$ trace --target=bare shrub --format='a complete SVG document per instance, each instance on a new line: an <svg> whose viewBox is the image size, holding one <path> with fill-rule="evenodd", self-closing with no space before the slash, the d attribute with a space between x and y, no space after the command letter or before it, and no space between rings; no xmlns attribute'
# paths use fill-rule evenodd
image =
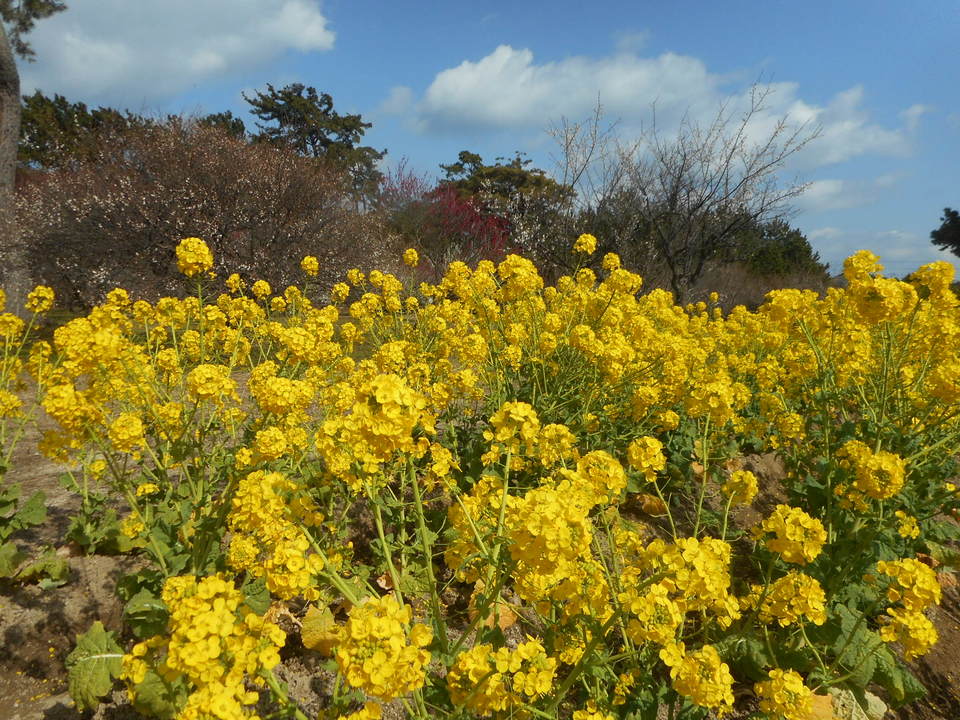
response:
<svg viewBox="0 0 960 720"><path fill-rule="evenodd" d="M116 286L135 287L142 296L153 297L182 289L184 280L175 272L174 247L185 236L197 236L206 240L215 254L217 273L238 272L247 278L264 278L278 288L299 277L298 260L307 253L321 259L321 282L330 282L351 265L377 261L390 239L378 217L357 215L346 201L346 176L317 160L300 157L290 149L263 143L249 144L222 130L172 117L163 125L105 136L94 158L68 170L53 171L24 185L18 197L18 215L36 278L54 286L68 305L87 306L100 300L104 292Z"/></svg>
<svg viewBox="0 0 960 720"><path fill-rule="evenodd" d="M779 274L758 274L750 270L744 262L713 262L708 264L698 281L691 291L689 300L693 302L706 300L711 292L717 292L720 306L727 312L737 305L744 305L749 309L754 310L762 304L767 293L773 290L789 288L804 290L813 290L821 294L825 292L828 285L828 279L823 272L803 272Z"/></svg>

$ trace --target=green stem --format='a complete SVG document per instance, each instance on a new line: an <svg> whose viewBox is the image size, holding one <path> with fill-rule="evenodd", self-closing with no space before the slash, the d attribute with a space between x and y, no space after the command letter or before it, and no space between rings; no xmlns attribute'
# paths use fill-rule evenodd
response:
<svg viewBox="0 0 960 720"><path fill-rule="evenodd" d="M266 681L271 691L274 695L284 707L287 711L292 711L296 720L310 720L310 718L300 709L298 705L290 700L287 693L280 685L272 670L264 669L262 675Z"/></svg>
<svg viewBox="0 0 960 720"><path fill-rule="evenodd" d="M446 630L446 624L442 616L437 584L433 569L433 557L432 544L428 536L424 516L424 510L419 485L413 464L408 461L408 477L412 486L417 512L417 522L421 543L425 557L425 565L430 588L430 596L434 622L439 631L441 649L445 655L448 650L449 643Z"/></svg>
<svg viewBox="0 0 960 720"><path fill-rule="evenodd" d="M807 645L808 645L816 658L825 677L827 676L828 672L821 655L816 648L816 646L811 642L806 633L804 623L802 619L798 624L802 636Z"/></svg>
<svg viewBox="0 0 960 720"><path fill-rule="evenodd" d="M594 635L576 664L558 688L554 699L547 708L547 713L553 716L569 689L582 673L587 663L591 658L595 649L605 638L607 632L620 617L620 613L614 612L601 628L599 632Z"/></svg>
<svg viewBox="0 0 960 720"><path fill-rule="evenodd" d="M322 558L324 565L323 574L340 593L346 599L353 605L358 605L360 600L349 586L337 575L335 571L327 570L330 566L325 554L312 535L304 525L298 523L298 526L308 539L315 552Z"/></svg>
<svg viewBox="0 0 960 720"><path fill-rule="evenodd" d="M400 589L400 577L394 565L390 548L386 540L383 523L381 509L379 505L374 499L369 485L365 483L365 487L368 498L373 506L375 523L377 530L378 536L386 561L393 586L394 593L399 604L403 605L403 598Z"/></svg>
<svg viewBox="0 0 960 720"><path fill-rule="evenodd" d="M725 507L723 521L722 525L721 540L726 541L726 537L729 517L731 506L732 506L733 496L731 495L728 499Z"/></svg>
<svg viewBox="0 0 960 720"><path fill-rule="evenodd" d="M707 488L709 456L708 448L709 416L707 416L704 421L703 435L701 440L702 464L702 469L701 486L697 506L697 510L692 537L696 538L699 530L703 505Z"/></svg>

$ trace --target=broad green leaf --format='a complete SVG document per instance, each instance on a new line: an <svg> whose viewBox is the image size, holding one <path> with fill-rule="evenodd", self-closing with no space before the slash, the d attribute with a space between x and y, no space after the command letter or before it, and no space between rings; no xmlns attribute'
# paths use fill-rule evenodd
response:
<svg viewBox="0 0 960 720"><path fill-rule="evenodd" d="M25 555L19 551L15 543L10 541L0 544L0 577L13 577L21 563L25 560Z"/></svg>
<svg viewBox="0 0 960 720"><path fill-rule="evenodd" d="M927 690L921 682L908 668L901 666L900 669L904 692L904 697L903 704L911 703L927 695Z"/></svg>
<svg viewBox="0 0 960 720"><path fill-rule="evenodd" d="M257 615L262 616L267 612L271 602L271 597L264 578L256 578L244 584L241 589L244 596L246 605Z"/></svg>
<svg viewBox="0 0 960 720"><path fill-rule="evenodd" d="M874 654L868 652L868 648L864 647L857 649L861 651L855 655L855 659L851 664L853 671L847 680L850 684L859 688L866 688L870 682L874 674L876 666L876 659Z"/></svg>
<svg viewBox="0 0 960 720"><path fill-rule="evenodd" d="M35 525L42 523L46 518L46 499L43 491L37 491L19 508L15 516L21 528Z"/></svg>
<svg viewBox="0 0 960 720"><path fill-rule="evenodd" d="M152 668L148 668L143 680L135 688L134 692L133 707L140 713L148 717L158 718L158 720L171 720L176 716L186 703L189 693L188 689L182 677L178 677L174 682L168 682L159 676Z"/></svg>
<svg viewBox="0 0 960 720"><path fill-rule="evenodd" d="M19 483L10 483L0 488L0 517L8 516L13 513L10 509L15 505L20 495L21 487Z"/></svg>
<svg viewBox="0 0 960 720"><path fill-rule="evenodd" d="M123 611L125 620L130 626L134 634L139 638L146 638L165 632L169 613L167 608L160 598L149 590L144 588L135 593L126 604Z"/></svg>
<svg viewBox="0 0 960 720"><path fill-rule="evenodd" d="M47 580L46 586L50 587L65 584L69 578L70 572L69 564L66 558L60 555L52 548L47 548L38 559L31 563L19 573L19 580L31 580L36 578Z"/></svg>
<svg viewBox="0 0 960 720"><path fill-rule="evenodd" d="M928 541L927 544L929 550L929 554L938 562L942 565L954 570L960 570L960 550L933 542Z"/></svg>
<svg viewBox="0 0 960 720"><path fill-rule="evenodd" d="M905 694L902 675L896 659L887 647L880 647L876 653L876 663L872 680L885 689L891 701L895 704L903 702Z"/></svg>
<svg viewBox="0 0 960 720"><path fill-rule="evenodd" d="M921 698L926 695L926 689L907 667L902 664L885 645L876 652L876 666L872 680L886 690L891 704L895 709Z"/></svg>
<svg viewBox="0 0 960 720"><path fill-rule="evenodd" d="M101 621L96 621L86 633L77 636L77 646L66 658L66 667L68 674L68 691L79 710L96 708L101 698L111 691L114 679L118 676L121 670L123 652L114 638L114 633L106 631Z"/></svg>

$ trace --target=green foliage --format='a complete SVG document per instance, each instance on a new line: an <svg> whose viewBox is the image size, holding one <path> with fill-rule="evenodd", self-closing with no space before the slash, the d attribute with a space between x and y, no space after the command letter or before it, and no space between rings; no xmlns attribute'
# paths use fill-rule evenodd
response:
<svg viewBox="0 0 960 720"><path fill-rule="evenodd" d="M0 545L0 578L6 578L13 577L22 563L27 557L22 553L14 542L8 541Z"/></svg>
<svg viewBox="0 0 960 720"><path fill-rule="evenodd" d="M86 479L79 483L72 473L65 473L60 478L61 484L64 488L79 495L81 502L80 508L71 517L65 539L74 542L88 553L104 553L108 554L128 552L133 546L130 540L120 532L120 521L115 508L108 505L110 498L108 494L90 489Z"/></svg>
<svg viewBox="0 0 960 720"><path fill-rule="evenodd" d="M197 124L202 126L218 128L225 131L228 135L241 140L245 140L247 136L245 124L241 118L233 116L231 111L208 114L197 119Z"/></svg>
<svg viewBox="0 0 960 720"><path fill-rule="evenodd" d="M876 649L875 656L875 669L873 674L872 681L884 688L887 692L892 705L897 708L926 696L926 689L909 669L896 659L893 653L886 646Z"/></svg>
<svg viewBox="0 0 960 720"><path fill-rule="evenodd" d="M445 178L441 184L455 187L461 194L472 197L477 195L494 196L504 199L511 199L519 195L530 195L536 193L547 193L558 198L569 198L571 189L561 185L546 175L545 171L537 168L527 169L532 161L525 158L523 153L517 151L511 160L501 157L496 158L493 165L485 164L482 157L478 154L465 150L459 153L457 162L440 166L445 173Z"/></svg>
<svg viewBox="0 0 960 720"><path fill-rule="evenodd" d="M350 171L355 196L372 195L383 176L375 166L387 153L359 144L365 132L373 124L364 122L359 114L341 115L334 110L332 97L326 93L320 93L314 88L296 82L278 90L268 83L266 92L257 91L254 97L242 96L253 108L249 111L266 124L256 123L261 132L255 140L281 143L291 147L300 155L321 158Z"/></svg>
<svg viewBox="0 0 960 720"><path fill-rule="evenodd" d="M100 621L96 621L86 633L78 636L75 649L67 656L66 663L69 693L79 710L96 708L99 703L99 699L109 693L112 688L114 679L120 675L123 653L112 632L107 632Z"/></svg>
<svg viewBox="0 0 960 720"><path fill-rule="evenodd" d="M270 592L267 588L265 578L251 578L240 588L243 593L246 605L258 616L262 616L270 606L271 600Z"/></svg>
<svg viewBox="0 0 960 720"><path fill-rule="evenodd" d="M807 239L800 230L790 227L788 223L779 219L766 222L751 222L734 238L732 246L727 252L727 259L744 262L755 275L811 274L821 276L826 279L828 266L820 261L819 254L814 251Z"/></svg>
<svg viewBox="0 0 960 720"><path fill-rule="evenodd" d="M32 29L36 19L43 19L66 9L65 3L60 0L0 0L0 17L7 26L6 30L13 50L19 56L26 59L32 59L35 53L22 37Z"/></svg>
<svg viewBox="0 0 960 720"><path fill-rule="evenodd" d="M49 169L74 166L78 161L89 161L95 159L104 142L111 136L131 129L148 127L154 124L150 119L127 111L123 112L109 107L101 107L91 110L83 102L71 102L57 93L51 99L38 90L32 95L23 97L18 158L20 163L36 168Z"/></svg>
<svg viewBox="0 0 960 720"><path fill-rule="evenodd" d="M148 717L154 717L160 720L170 720L175 717L185 704L189 695L187 684L183 677L179 676L172 682L164 679L153 669L149 667L143 680L136 686L137 690L133 705L136 711Z"/></svg>
<svg viewBox="0 0 960 720"><path fill-rule="evenodd" d="M42 491L37 491L24 503L20 503L21 486L18 482L7 485L0 485L0 577L13 577L25 557L9 537L15 532L41 523L46 519L45 496Z"/></svg>
<svg viewBox="0 0 960 720"><path fill-rule="evenodd" d="M66 584L69 579L70 571L69 564L66 558L58 554L54 548L48 547L36 560L29 564L18 573L18 579L22 581L31 581L36 580L41 589L48 589Z"/></svg>
<svg viewBox="0 0 960 720"><path fill-rule="evenodd" d="M955 254L960 255L960 213L948 207L944 209L940 227L932 231L930 235L932 243L942 249L949 250Z"/></svg>
<svg viewBox="0 0 960 720"><path fill-rule="evenodd" d="M169 614L167 608L159 597L148 588L141 588L125 604L123 612L124 619L136 637L143 639L165 632Z"/></svg>

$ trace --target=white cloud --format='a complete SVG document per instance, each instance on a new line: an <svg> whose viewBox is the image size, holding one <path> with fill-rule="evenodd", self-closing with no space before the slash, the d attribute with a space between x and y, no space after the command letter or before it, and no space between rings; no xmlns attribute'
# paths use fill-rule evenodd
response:
<svg viewBox="0 0 960 720"><path fill-rule="evenodd" d="M848 181L836 179L824 179L811 182L802 194L796 200L797 207L801 210L811 212L851 208L868 204L872 200L861 185Z"/></svg>
<svg viewBox="0 0 960 720"><path fill-rule="evenodd" d="M869 122L869 114L862 107L864 92L862 86L856 86L836 95L826 107L816 112L816 120L822 127L822 134L809 148L818 165L838 163L859 156L868 154L905 155L910 147L904 134L901 130L890 130Z"/></svg>
<svg viewBox="0 0 960 720"><path fill-rule="evenodd" d="M405 113L413 104L413 91L408 86L395 86L391 88L387 97L381 104L378 110L380 113L393 115Z"/></svg>
<svg viewBox="0 0 960 720"><path fill-rule="evenodd" d="M900 173L885 173L876 177L874 181L874 185L879 188L887 188L892 187L898 183L901 178Z"/></svg>
<svg viewBox="0 0 960 720"><path fill-rule="evenodd" d="M810 240L830 239L842 235L843 231L834 227L826 226L828 227L818 228L806 233L806 237Z"/></svg>
<svg viewBox="0 0 960 720"><path fill-rule="evenodd" d="M906 128L908 132L914 132L918 126L920 118L925 114L933 112L933 106L920 104L914 104L900 113L900 117L903 119Z"/></svg>
<svg viewBox="0 0 960 720"><path fill-rule="evenodd" d="M652 120L651 110L655 103L657 127L668 137L686 116L693 124L709 125L724 102L730 117L737 120L750 105L749 88L729 89L730 77L710 72L704 63L695 57L670 53L642 58L630 44L630 35L613 54L601 57L570 56L556 61L537 63L531 50L502 45L480 60L468 60L438 73L415 108L417 126L424 132L479 130L537 131L563 116L576 120L589 116L599 99L608 118L621 120L621 134L635 133ZM748 138L757 141L767 138L780 118L787 116L791 129L807 122L809 130L819 126L822 133L791 162L793 169L806 170L867 154L904 155L910 151L908 134L928 106L914 106L903 111L904 128L886 128L872 121L866 108L864 88L857 86L838 93L823 107L802 99L797 83L781 82L762 86L770 91L761 110L755 114L748 129Z"/></svg>
<svg viewBox="0 0 960 720"><path fill-rule="evenodd" d="M821 179L810 182L804 192L797 198L796 205L800 210L812 212L852 208L868 205L878 201L884 192L896 186L900 179L897 173L887 173L868 180Z"/></svg>
<svg viewBox="0 0 960 720"><path fill-rule="evenodd" d="M531 50L502 45L478 61L466 60L456 67L439 72L428 88L417 110L424 130L459 129L465 127L492 129L529 128L540 129L550 120L561 116L578 117L588 114L599 98L609 114L614 117L639 118L647 114L653 101L669 112L686 103L685 98L714 98L716 80L707 71L703 63L695 58L666 53L654 58L641 58L625 53L600 59L578 56L538 65Z"/></svg>
<svg viewBox="0 0 960 720"><path fill-rule="evenodd" d="M158 104L196 85L230 75L243 74L291 49L304 52L332 50L336 38L316 0L135 0L100 0L93 2L71 4L68 10L39 22L27 38L37 53L37 63L21 63L21 85L24 95L38 88L47 94L60 93L72 100L128 107L134 99L146 106Z"/></svg>
<svg viewBox="0 0 960 720"><path fill-rule="evenodd" d="M833 227L824 227L806 233L811 245L830 266L833 273L842 272L843 260L862 248L876 253L885 269L884 274L889 277L903 277L923 265L940 259L958 265L958 258L949 252L941 251L931 244L928 238L917 233L898 229L875 231L852 228L844 229Z"/></svg>
<svg viewBox="0 0 960 720"><path fill-rule="evenodd" d="M616 45L617 51L623 53L636 53L643 49L649 41L651 33L645 30L636 32L620 32L615 35Z"/></svg>

